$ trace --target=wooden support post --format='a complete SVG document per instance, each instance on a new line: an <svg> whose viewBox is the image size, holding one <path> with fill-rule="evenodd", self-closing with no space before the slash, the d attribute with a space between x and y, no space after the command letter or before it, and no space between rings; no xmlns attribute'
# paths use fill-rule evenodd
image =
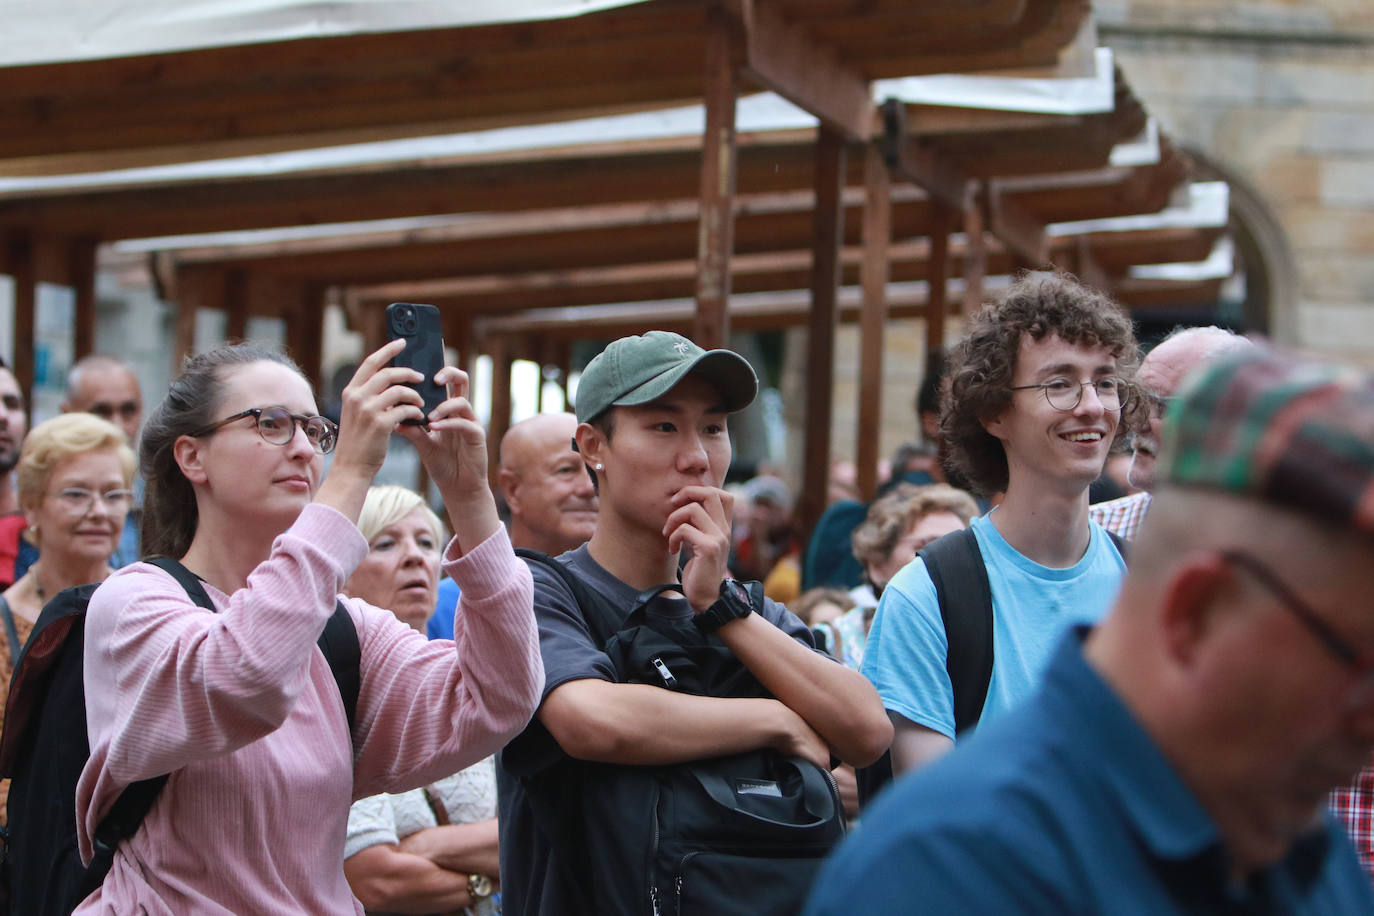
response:
<svg viewBox="0 0 1374 916"><path fill-rule="evenodd" d="M932 200L930 247L927 275L929 292L926 313L926 359L927 371L944 347L946 315L948 310L949 234L952 223L952 213L947 207Z"/></svg>
<svg viewBox="0 0 1374 916"><path fill-rule="evenodd" d="M12 372L25 400L26 412L31 418L35 365L35 321L37 290L36 244L31 236L21 235L12 238L7 247L7 260L14 284L13 349Z"/></svg>
<svg viewBox="0 0 1374 916"><path fill-rule="evenodd" d="M363 336L365 356L374 352L386 343L385 332L385 306L380 302L365 302L359 308L359 331Z"/></svg>
<svg viewBox="0 0 1374 916"><path fill-rule="evenodd" d="M308 283L301 287L295 303L284 312L287 350L301 367L317 393L324 395L323 360L323 315L326 307L327 287L320 283Z"/></svg>
<svg viewBox="0 0 1374 916"><path fill-rule="evenodd" d="M825 507L829 472L833 399L835 330L838 316L837 301L841 276L840 249L843 234L841 198L845 173L846 150L842 136L822 126L817 137L815 168L816 205L813 220L812 300L809 318L805 440L802 497L797 508L803 543L808 538Z"/></svg>
<svg viewBox="0 0 1374 916"><path fill-rule="evenodd" d="M179 284L179 298L177 304L177 311L175 333L175 344L171 367L173 378L180 374L182 362L194 353L198 306L196 299L185 294L184 285Z"/></svg>
<svg viewBox="0 0 1374 916"><path fill-rule="evenodd" d="M1090 245L1085 238L1080 237L1075 247L1076 253L1076 273L1080 282L1087 286L1109 295L1113 295L1113 282L1094 255Z"/></svg>
<svg viewBox="0 0 1374 916"><path fill-rule="evenodd" d="M223 274L223 307L226 315L225 336L226 341L241 341L247 337L248 306L249 283L247 273L240 269L230 269Z"/></svg>
<svg viewBox="0 0 1374 916"><path fill-rule="evenodd" d="M987 263L987 248L984 230L986 223L981 196L977 196L964 211L964 229L966 237L966 252L964 272L965 287L961 311L967 317L978 311L983 305L984 281Z"/></svg>
<svg viewBox="0 0 1374 916"><path fill-rule="evenodd" d="M570 412L574 411L570 380L572 368L572 347L570 342L565 340L558 342L554 361L559 370L561 385L564 397L565 411Z"/></svg>
<svg viewBox="0 0 1374 916"><path fill-rule="evenodd" d="M693 332L694 341L706 350L724 346L729 336L728 304L731 288L730 263L733 247L733 212L736 181L737 150L735 128L738 74L733 52L733 29L727 14L717 6L709 12L705 72L704 100L706 119L702 148L698 242L697 311Z"/></svg>
<svg viewBox="0 0 1374 916"><path fill-rule="evenodd" d="M91 237L71 240L67 248L69 281L73 289L75 301L73 328L73 362L94 353L96 348L96 257L97 241Z"/></svg>
<svg viewBox="0 0 1374 916"><path fill-rule="evenodd" d="M860 355L856 450L857 481L862 500L871 501L876 496L882 409L882 390L885 322L887 317L886 291L890 273L889 252L891 237L891 196L888 169L880 151L869 144L865 157L866 193L863 228L863 259L861 267L863 295L860 320Z"/></svg>
<svg viewBox="0 0 1374 916"><path fill-rule="evenodd" d="M510 425L511 415L511 341L503 335L495 335L490 340L488 347L492 362L492 383L490 417L488 425L489 478L495 491L498 466L499 445Z"/></svg>

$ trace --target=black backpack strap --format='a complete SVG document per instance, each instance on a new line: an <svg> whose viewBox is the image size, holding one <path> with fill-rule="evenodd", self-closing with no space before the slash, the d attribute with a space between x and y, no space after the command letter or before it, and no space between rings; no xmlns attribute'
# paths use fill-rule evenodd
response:
<svg viewBox="0 0 1374 916"><path fill-rule="evenodd" d="M92 838L93 852L91 861L86 868L78 888L77 901L83 900L101 885L110 868L118 845L135 834L165 785L170 774L162 775L133 783L125 787L101 820ZM213 605L198 578L177 561L166 557L156 557L147 561L173 576L197 605L214 611Z"/></svg>
<svg viewBox="0 0 1374 916"><path fill-rule="evenodd" d="M1127 541L1116 532L1103 528L1103 530L1111 540L1115 546L1123 561L1128 560L1128 549Z"/></svg>
<svg viewBox="0 0 1374 916"><path fill-rule="evenodd" d="M515 554L527 562L539 564L554 573L569 588L596 645L603 645L623 626L623 616L615 611L604 596L594 592L565 566L547 554L524 548L515 548Z"/></svg>
<svg viewBox="0 0 1374 916"><path fill-rule="evenodd" d="M342 699L351 735L356 720L356 713L361 684L361 647L356 627L349 613L342 603L336 601L335 610L327 622L318 642L332 673Z"/></svg>
<svg viewBox="0 0 1374 916"><path fill-rule="evenodd" d="M168 780L169 774L159 776L133 783L125 787L100 822L92 839L93 852L91 861L83 874L75 901L82 901L101 885L111 866L114 854L119 844L134 835Z"/></svg>
<svg viewBox="0 0 1374 916"><path fill-rule="evenodd" d="M12 669L18 666L19 659L23 648L20 642L15 624L11 607L6 599L0 594L0 618L3 618L3 623L8 642L12 665Z"/></svg>
<svg viewBox="0 0 1374 916"><path fill-rule="evenodd" d="M948 642L947 667L953 691L955 729L957 735L978 722L985 703L993 668L993 607L988 576L974 532L970 529L963 529L941 537L920 551L935 589Z"/></svg>
<svg viewBox="0 0 1374 916"><path fill-rule="evenodd" d="M361 679L361 646L351 616L341 602L336 602L336 606L319 639L318 644L328 663L338 688L345 710L350 732L354 726ZM214 607L199 578L176 559L159 556L146 561L173 576L197 606L213 611Z"/></svg>

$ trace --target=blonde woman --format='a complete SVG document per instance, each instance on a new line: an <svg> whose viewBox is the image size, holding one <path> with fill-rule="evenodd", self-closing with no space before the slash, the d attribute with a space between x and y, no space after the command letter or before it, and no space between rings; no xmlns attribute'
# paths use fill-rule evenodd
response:
<svg viewBox="0 0 1374 916"><path fill-rule="evenodd" d="M2 718L14 664L46 601L65 588L104 580L111 572L110 565L131 501L135 458L119 428L88 413L64 414L34 427L23 443L17 468L17 496L27 524L27 535L39 548L40 556L18 580L0 595L0 714ZM0 782L0 823L6 822L9 781Z"/></svg>
<svg viewBox="0 0 1374 916"><path fill-rule="evenodd" d="M344 868L350 887L369 912L465 912L485 916L496 912L498 857L494 758L489 757L457 773L406 793L374 795L355 802L350 810ZM370 488L357 524L370 549L345 584L344 593L385 609L421 634L436 602L442 540L441 522L416 492L395 485Z"/></svg>

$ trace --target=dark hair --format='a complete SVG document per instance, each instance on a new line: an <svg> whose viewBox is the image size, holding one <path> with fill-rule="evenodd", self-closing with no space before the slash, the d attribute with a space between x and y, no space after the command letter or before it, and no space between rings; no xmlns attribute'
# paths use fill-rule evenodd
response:
<svg viewBox="0 0 1374 916"><path fill-rule="evenodd" d="M1013 383L1021 341L1025 334L1037 342L1053 334L1074 346L1105 347L1116 361L1118 372L1129 381L1139 360L1131 318L1106 295L1084 286L1070 275L1058 273L1022 275L997 301L986 306L970 319L968 332L949 355L946 380L942 393L940 427L947 447L943 456L948 467L982 496L1004 490L1008 483L1008 467L1004 446L983 427L983 421L998 418L1011 406ZM1140 408L1140 399L1128 397L1117 431L1122 436L1133 424L1133 413Z"/></svg>
<svg viewBox="0 0 1374 916"><path fill-rule="evenodd" d="M232 344L221 346L186 360L180 374L171 384L165 398L152 410L142 429L140 449L140 471L146 483L141 530L143 556L162 555L179 559L188 550L198 525L198 510L194 490L177 465L174 454L177 439L213 423L222 400L222 389L229 370L258 362L275 362L302 374L300 368L286 355L252 344Z"/></svg>

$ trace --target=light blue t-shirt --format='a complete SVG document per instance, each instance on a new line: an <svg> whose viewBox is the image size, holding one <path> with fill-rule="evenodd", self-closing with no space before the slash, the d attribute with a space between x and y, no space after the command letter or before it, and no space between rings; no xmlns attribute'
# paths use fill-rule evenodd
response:
<svg viewBox="0 0 1374 916"><path fill-rule="evenodd" d="M1038 686L1059 639L1072 624L1096 622L1109 608L1117 592L1126 565L1112 541L1099 526L1092 522L1089 549L1075 566L1057 570L1037 564L1013 549L994 528L990 514L974 520L971 525L987 569L993 604L993 671L980 724L994 719L1023 702ZM900 570L884 589L865 649L861 672L875 685L887 709L946 736L954 737L953 691L946 667L948 645L934 587L920 557Z"/></svg>

